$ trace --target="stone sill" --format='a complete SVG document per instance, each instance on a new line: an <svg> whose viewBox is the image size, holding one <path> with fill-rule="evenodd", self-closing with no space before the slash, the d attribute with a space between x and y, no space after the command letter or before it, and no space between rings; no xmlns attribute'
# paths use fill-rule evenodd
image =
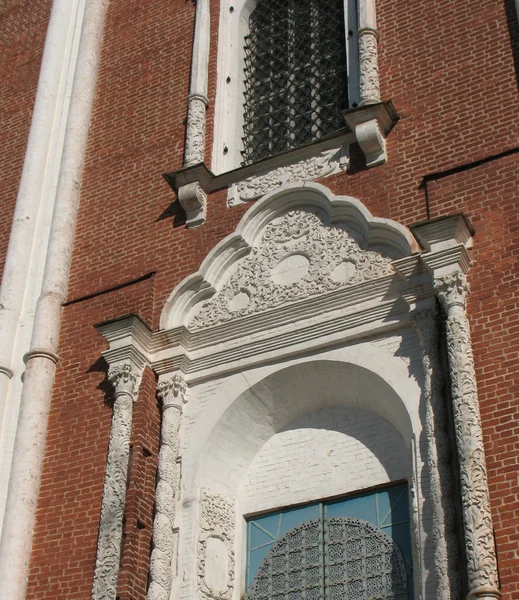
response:
<svg viewBox="0 0 519 600"><path fill-rule="evenodd" d="M344 170L348 164L347 149L350 144L358 142L366 157L366 166L369 168L386 162L385 139L399 118L391 100L362 106L342 111L347 127L324 138L293 150L272 157L259 162L216 175L203 162L182 168L162 175L176 193L187 215L187 226L201 225L205 219L205 205L207 194L229 187L228 206L256 199L285 183L289 183L295 180L314 180Z"/></svg>

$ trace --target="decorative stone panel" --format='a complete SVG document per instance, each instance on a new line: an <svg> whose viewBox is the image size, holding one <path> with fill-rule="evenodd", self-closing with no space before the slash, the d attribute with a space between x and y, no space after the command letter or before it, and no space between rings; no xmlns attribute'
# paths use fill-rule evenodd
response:
<svg viewBox="0 0 519 600"><path fill-rule="evenodd" d="M233 503L228 499L218 494L202 490L200 509L200 533L197 552L197 568L198 598L205 600L231 600L233 592L235 579L235 557L234 553L235 521L235 512Z"/></svg>
<svg viewBox="0 0 519 600"><path fill-rule="evenodd" d="M355 239L343 228L332 225L325 225L317 214L301 210L293 210L274 220L266 227L259 243L242 262L217 295L203 305L201 309L192 319L190 325L192 329L198 329L226 322L285 304L382 277L393 273L391 259L376 252L363 249Z"/></svg>

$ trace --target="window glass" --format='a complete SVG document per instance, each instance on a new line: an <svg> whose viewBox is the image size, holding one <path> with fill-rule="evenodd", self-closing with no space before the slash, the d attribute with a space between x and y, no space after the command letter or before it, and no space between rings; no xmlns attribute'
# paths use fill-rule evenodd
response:
<svg viewBox="0 0 519 600"><path fill-rule="evenodd" d="M306 596L332 597L332 590L339 587L327 584L333 581L333 572L337 564L337 546L332 539L340 527L361 527L365 521L368 532L373 534L369 543L388 536L397 547L395 578L400 564L406 590L398 587L388 595L375 596L382 598L413 599L412 570L412 555L409 518L408 487L404 484L356 496L289 509L254 518L248 521L247 560L247 594L252 595L254 580L265 560L272 560L271 551L275 552L277 543L288 543L289 548L282 551L290 564L291 556L296 557L295 543L299 539L308 541L308 533L311 528L318 530L322 539L318 545L320 556L312 558L315 562L315 572L321 572L322 584L306 589ZM364 588L355 597L368 598L369 579L364 578ZM364 546L368 556L361 568L366 569L367 561L378 559L373 549L368 552ZM303 555L304 560L314 553L314 544L310 544ZM362 580L353 578L351 588ZM276 594L270 593L264 597L274 598ZM351 551L357 552L352 543ZM377 538L377 532L385 533ZM371 582L377 584L376 580L372 577Z"/></svg>

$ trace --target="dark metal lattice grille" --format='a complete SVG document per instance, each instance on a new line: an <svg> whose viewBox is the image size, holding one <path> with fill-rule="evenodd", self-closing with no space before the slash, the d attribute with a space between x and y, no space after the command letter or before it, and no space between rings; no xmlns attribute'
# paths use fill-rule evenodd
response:
<svg viewBox="0 0 519 600"><path fill-rule="evenodd" d="M243 166L282 152L295 148L338 130L345 125L340 110L347 107L347 91L344 12L344 0L260 0L250 17L250 32L245 39L245 70L244 135Z"/></svg>
<svg viewBox="0 0 519 600"><path fill-rule="evenodd" d="M250 594L246 595L247 600L408 600L406 567L396 542L380 529L361 519L343 518L321 519L312 520L295 527L283 536L270 550L258 569Z"/></svg>

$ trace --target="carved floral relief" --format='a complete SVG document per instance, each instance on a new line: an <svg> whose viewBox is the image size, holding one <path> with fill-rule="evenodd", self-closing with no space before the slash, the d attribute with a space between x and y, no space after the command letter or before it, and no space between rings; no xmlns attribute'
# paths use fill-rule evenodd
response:
<svg viewBox="0 0 519 600"><path fill-rule="evenodd" d="M198 543L197 563L198 598L205 600L231 600L234 588L235 574L235 557L234 553L235 513L233 503L222 495L203 490L201 499L200 514L200 526L201 530Z"/></svg>
<svg viewBox="0 0 519 600"><path fill-rule="evenodd" d="M362 249L357 241L342 227L323 224L319 215L301 210L293 210L274 220L267 226L259 243L242 262L223 287L212 299L204 303L201 309L191 320L190 328L197 329L222 323L282 305L388 275L393 273L391 259L377 252Z"/></svg>

